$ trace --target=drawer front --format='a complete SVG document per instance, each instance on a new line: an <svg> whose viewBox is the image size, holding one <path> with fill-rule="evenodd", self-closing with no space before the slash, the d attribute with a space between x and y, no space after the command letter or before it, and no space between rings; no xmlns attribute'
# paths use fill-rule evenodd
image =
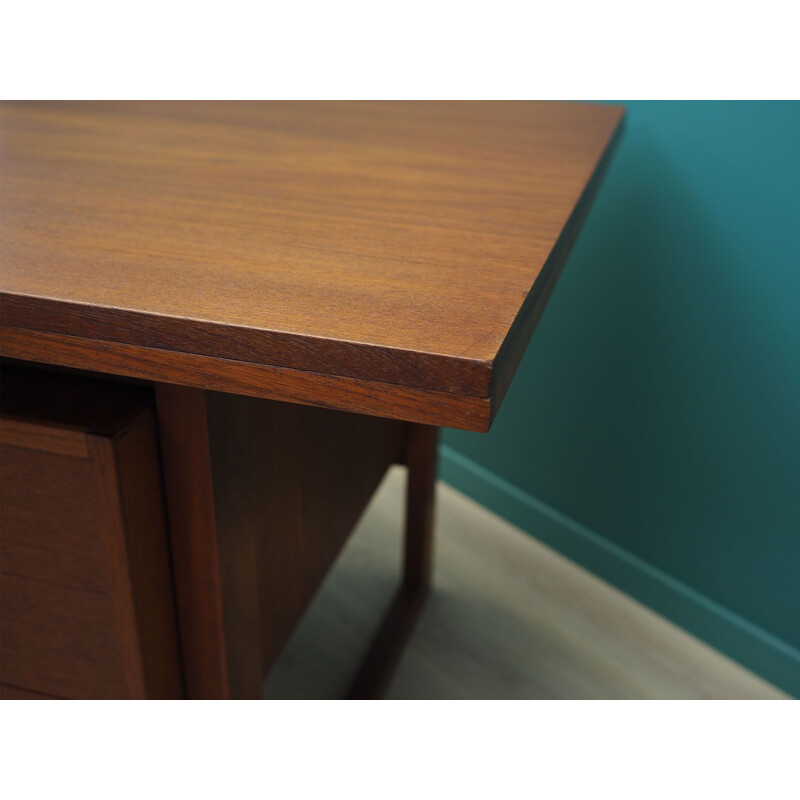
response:
<svg viewBox="0 0 800 800"><path fill-rule="evenodd" d="M81 458L43 450L0 444L0 564L4 573L52 581L95 591L109 591L105 572L106 558L91 461L87 457Z"/></svg>
<svg viewBox="0 0 800 800"><path fill-rule="evenodd" d="M107 699L128 697L129 692L118 651L117 632L112 601L108 596L47 582L2 574L0 581L2 655L0 659L0 677L4 683L59 697L79 699Z"/></svg>
<svg viewBox="0 0 800 800"><path fill-rule="evenodd" d="M4 696L16 693L87 699L183 697L175 608L152 393L148 388L13 367L2 370L0 427L0 678Z"/></svg>

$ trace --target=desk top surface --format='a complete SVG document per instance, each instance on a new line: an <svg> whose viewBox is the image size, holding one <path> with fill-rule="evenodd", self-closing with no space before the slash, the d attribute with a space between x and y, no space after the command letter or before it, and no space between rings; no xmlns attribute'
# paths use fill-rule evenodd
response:
<svg viewBox="0 0 800 800"><path fill-rule="evenodd" d="M112 103L3 104L0 113L0 284L5 355L163 380L479 430L488 428L579 226L623 117L619 107L564 103ZM441 411L412 413L408 404L426 404Z"/></svg>

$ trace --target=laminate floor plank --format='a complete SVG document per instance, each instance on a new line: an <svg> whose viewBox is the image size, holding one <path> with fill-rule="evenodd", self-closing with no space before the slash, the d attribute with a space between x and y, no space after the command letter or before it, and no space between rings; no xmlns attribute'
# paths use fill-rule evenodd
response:
<svg viewBox="0 0 800 800"><path fill-rule="evenodd" d="M434 585L388 690L387 698L621 699L626 698L785 698L784 693L676 626L441 482L438 486ZM405 477L403 468L392 468L349 542L264 685L265 698L337 698L343 695L392 596L398 582Z"/></svg>

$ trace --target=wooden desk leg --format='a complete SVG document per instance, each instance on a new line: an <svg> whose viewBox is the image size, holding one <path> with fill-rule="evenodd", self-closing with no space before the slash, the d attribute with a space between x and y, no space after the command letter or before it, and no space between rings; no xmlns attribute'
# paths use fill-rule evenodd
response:
<svg viewBox="0 0 800 800"><path fill-rule="evenodd" d="M163 472L171 541L175 585L187 696L191 699L231 699L231 691L226 654L226 639L218 537L213 494L211 453L209 448L206 394L203 390L158 383L155 388Z"/></svg>
<svg viewBox="0 0 800 800"><path fill-rule="evenodd" d="M390 465L404 458L406 425L397 421L163 384L156 385L156 399L184 669L188 698L254 699L261 697L263 677L273 664Z"/></svg>
<svg viewBox="0 0 800 800"><path fill-rule="evenodd" d="M403 579L347 697L374 698L383 694L425 600L431 573L438 428L158 384L156 396L186 686L189 698L260 698L262 681L388 466L400 457L408 469Z"/></svg>
<svg viewBox="0 0 800 800"><path fill-rule="evenodd" d="M439 428L409 423L406 443L405 460L408 469L403 577L403 585L412 589L427 587L431 574L433 550L433 531L437 461L437 452Z"/></svg>
<svg viewBox="0 0 800 800"><path fill-rule="evenodd" d="M347 699L377 699L384 694L426 598L430 582L433 552L433 532L439 428L409 423L407 427L405 450L405 462L408 469L403 574L402 582L394 597L374 639L347 694Z"/></svg>

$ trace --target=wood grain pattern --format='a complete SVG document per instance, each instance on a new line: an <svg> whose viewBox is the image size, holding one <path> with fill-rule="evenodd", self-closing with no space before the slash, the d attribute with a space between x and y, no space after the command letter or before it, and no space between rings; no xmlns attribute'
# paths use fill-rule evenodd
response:
<svg viewBox="0 0 800 800"><path fill-rule="evenodd" d="M126 691L125 696L134 699L145 699L147 695L144 672L141 656L141 640L136 618L133 593L128 562L128 552L125 526L120 495L121 484L115 463L114 442L107 437L89 436L87 440L94 474L96 489L96 500L102 521L97 530L105 546L104 576L108 584L110 604L113 610L113 623L110 630L114 633L119 668L124 676Z"/></svg>
<svg viewBox="0 0 800 800"><path fill-rule="evenodd" d="M87 591L44 581L0 574L0 634L2 642L2 680L10 684L53 695L79 699L121 699L129 696L129 689L119 660L115 618L111 601L107 595Z"/></svg>
<svg viewBox="0 0 800 800"><path fill-rule="evenodd" d="M24 421L7 418L3 418L0 422L0 444L16 446L80 458L88 458L88 454L85 435L80 431L56 427L49 428L42 425L34 425Z"/></svg>
<svg viewBox="0 0 800 800"><path fill-rule="evenodd" d="M495 103L25 103L3 105L0 114L0 244L3 326L77 338L85 349L81 366L107 372L108 344L149 349L166 382L185 383L186 355L208 358L209 388L220 388L214 367L241 364L286 369L318 376L368 382L376 392L388 386L440 394L440 402L454 401L456 425L473 427L457 410L464 398L500 398L519 359L505 356L523 348L567 251L561 244L573 236L623 116L619 108L581 104ZM302 401L353 410L348 392L320 391ZM250 371L249 380L266 385L273 375ZM487 427L491 416L477 420L474 430ZM368 413L382 415L377 399Z"/></svg>
<svg viewBox="0 0 800 800"><path fill-rule="evenodd" d="M227 699L231 698L228 672L226 636L219 562L220 558L214 502L205 391L163 384L156 386L156 404L163 475L173 562L173 572L187 697L195 699Z"/></svg>
<svg viewBox="0 0 800 800"><path fill-rule="evenodd" d="M2 421L25 436L12 436L14 443L0 442L0 488L2 628L0 632L1 680L24 691L70 698L174 698L183 696L168 548L151 390L143 387L116 385L71 375L42 373L4 364L2 387ZM82 447L63 452L65 442L82 441Z"/></svg>
<svg viewBox="0 0 800 800"><path fill-rule="evenodd" d="M432 425L440 425L476 431L487 431L496 409L492 399L406 388L397 385L324 375L309 372L213 358L184 353L180 354L108 342L91 342L77 337L43 333L16 328L3 328L2 333L2 350L7 357L80 369L90 364L97 370L115 375L170 383L179 386L228 392L243 395L348 411Z"/></svg>
<svg viewBox="0 0 800 800"><path fill-rule="evenodd" d="M162 496L154 413L149 407L136 419L135 423L113 439L101 436L87 436L102 520L99 530L103 535L106 559L104 569L115 619L114 627L120 666L124 674L128 697L132 699L174 699L183 697L183 690L171 566L169 556L164 504Z"/></svg>
<svg viewBox="0 0 800 800"><path fill-rule="evenodd" d="M109 592L105 545L102 535L104 522L99 514L97 486L94 475L95 466L89 459L88 438L90 434L112 439L126 432L132 422L145 413L153 397L147 389L88 378L29 369L2 363L2 390L0 394L0 446L0 526L0 555L3 572L52 581L99 592ZM153 453L150 464L158 471L158 459Z"/></svg>
<svg viewBox="0 0 800 800"><path fill-rule="evenodd" d="M106 553L100 532L101 520L98 510L92 463L87 459L78 459L37 449L4 445L0 449L0 568L7 573L57 582L93 591L106 593L109 589L106 571Z"/></svg>
<svg viewBox="0 0 800 800"><path fill-rule="evenodd" d="M262 679L284 645L389 465L400 456L402 424L390 420L171 386L158 386L156 391L172 542L185 672L189 698L260 698Z"/></svg>
<svg viewBox="0 0 800 800"><path fill-rule="evenodd" d="M138 650L132 654L141 665L144 694L147 699L174 699L185 697L182 675L171 561L154 408L150 405L116 440L113 450L119 502L109 509L117 516L109 521L109 528L115 528L119 535L111 540L111 548L117 548L117 566L120 584L130 587L123 601L126 605L130 595L136 632L127 642L138 640ZM90 436L90 450L100 437Z"/></svg>
<svg viewBox="0 0 800 800"><path fill-rule="evenodd" d="M209 392L208 401L211 451L213 458L215 496L230 651L250 673L252 690L259 697L261 681L281 650L387 470L400 456L402 425L389 420ZM252 641L260 635L260 649ZM258 664L257 683L252 683Z"/></svg>

